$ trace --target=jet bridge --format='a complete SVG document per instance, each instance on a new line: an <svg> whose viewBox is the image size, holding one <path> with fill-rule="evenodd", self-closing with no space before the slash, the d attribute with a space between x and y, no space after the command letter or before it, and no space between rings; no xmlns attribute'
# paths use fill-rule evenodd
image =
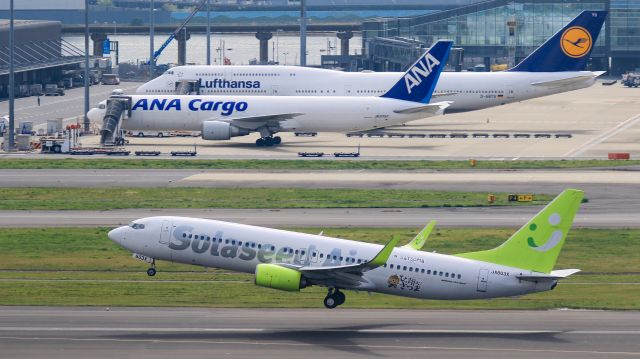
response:
<svg viewBox="0 0 640 359"><path fill-rule="evenodd" d="M101 137L100 142L101 145L119 145L124 139L118 135L122 121L131 115L131 97L125 96L111 96L107 102L105 114L103 120L102 130L100 132Z"/></svg>
<svg viewBox="0 0 640 359"><path fill-rule="evenodd" d="M176 85L175 92L176 95L200 95L201 81L199 80L183 80L175 82L175 87Z"/></svg>

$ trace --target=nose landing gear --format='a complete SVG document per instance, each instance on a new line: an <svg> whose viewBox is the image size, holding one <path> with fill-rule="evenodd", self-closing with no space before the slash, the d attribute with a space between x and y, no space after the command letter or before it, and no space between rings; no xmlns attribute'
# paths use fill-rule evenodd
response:
<svg viewBox="0 0 640 359"><path fill-rule="evenodd" d="M155 268L155 258L151 263L151 267L147 269L146 274L151 277L155 276L157 272Z"/></svg>
<svg viewBox="0 0 640 359"><path fill-rule="evenodd" d="M344 304L346 297L344 293L340 291L336 288L329 288L328 293L324 300L324 304L326 308L331 309L335 308L340 305Z"/></svg>

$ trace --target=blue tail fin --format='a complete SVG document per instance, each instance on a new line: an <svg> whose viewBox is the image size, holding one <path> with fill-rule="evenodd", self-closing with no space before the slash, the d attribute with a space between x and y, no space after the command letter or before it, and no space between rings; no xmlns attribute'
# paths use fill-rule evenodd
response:
<svg viewBox="0 0 640 359"><path fill-rule="evenodd" d="M399 99L402 100L425 103L429 102L441 72L445 66L453 42L446 40L439 40L430 48L416 61L396 84L384 94L380 97Z"/></svg>
<svg viewBox="0 0 640 359"><path fill-rule="evenodd" d="M575 18L517 65L508 71L535 72L581 71L585 70L588 59L599 34L608 11L584 11Z"/></svg>

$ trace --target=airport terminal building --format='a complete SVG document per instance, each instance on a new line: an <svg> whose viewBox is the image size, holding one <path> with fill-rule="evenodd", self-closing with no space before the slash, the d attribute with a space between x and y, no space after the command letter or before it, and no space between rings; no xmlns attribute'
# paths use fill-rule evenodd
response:
<svg viewBox="0 0 640 359"><path fill-rule="evenodd" d="M583 10L609 10L609 15L593 51L590 66L591 70L607 70L617 75L640 67L640 0L572 1L546 0L510 1L496 0L481 2L420 16L401 18L378 18L363 22L363 67L379 71L399 71L407 67L422 51L422 47L428 46L438 39L453 39L456 46L465 49L461 68L489 68L498 64L512 66L521 60Z"/></svg>

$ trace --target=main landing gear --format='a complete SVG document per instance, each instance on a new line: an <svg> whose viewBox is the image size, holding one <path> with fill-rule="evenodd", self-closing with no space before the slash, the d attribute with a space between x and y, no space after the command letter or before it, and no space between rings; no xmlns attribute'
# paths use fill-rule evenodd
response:
<svg viewBox="0 0 640 359"><path fill-rule="evenodd" d="M270 147L275 145L279 145L282 141L281 137L277 136L273 137L274 136L265 136L267 137L263 137L256 140L256 146L261 147Z"/></svg>
<svg viewBox="0 0 640 359"><path fill-rule="evenodd" d="M329 288L328 293L324 300L324 304L326 308L331 309L335 308L340 305L341 305L345 302L346 298L344 293L340 291L336 288Z"/></svg>

